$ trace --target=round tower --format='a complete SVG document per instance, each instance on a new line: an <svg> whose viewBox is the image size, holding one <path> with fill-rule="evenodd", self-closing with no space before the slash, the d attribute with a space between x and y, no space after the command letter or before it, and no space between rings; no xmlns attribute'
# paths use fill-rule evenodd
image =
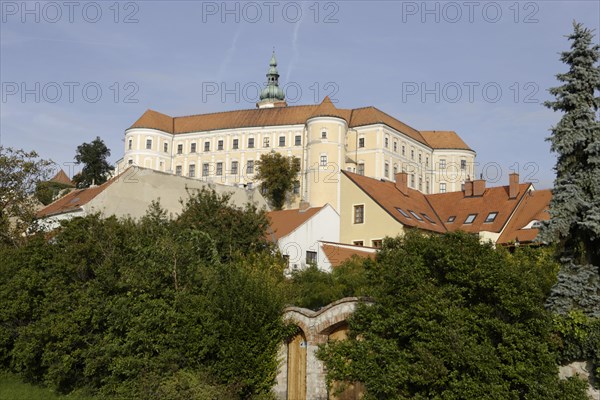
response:
<svg viewBox="0 0 600 400"><path fill-rule="evenodd" d="M340 170L343 166L345 157L344 149L345 137L348 127L348 118L345 111L336 108L327 96L306 121L306 158L305 162L306 170L304 180L304 189L303 198L309 202L311 206L321 206L328 203L339 211L340 191Z"/></svg>

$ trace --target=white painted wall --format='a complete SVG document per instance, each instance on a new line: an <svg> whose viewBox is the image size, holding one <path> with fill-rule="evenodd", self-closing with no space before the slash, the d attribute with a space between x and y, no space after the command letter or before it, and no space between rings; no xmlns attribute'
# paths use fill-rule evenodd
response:
<svg viewBox="0 0 600 400"><path fill-rule="evenodd" d="M330 263L323 252L319 243L320 240L339 242L340 234L340 216L331 205L326 204L321 210L303 224L286 236L279 239L278 244L281 254L289 256L290 271L296 265L296 269L302 269L307 267L306 258L306 251L317 251L317 265L319 269L330 272L332 268Z"/></svg>

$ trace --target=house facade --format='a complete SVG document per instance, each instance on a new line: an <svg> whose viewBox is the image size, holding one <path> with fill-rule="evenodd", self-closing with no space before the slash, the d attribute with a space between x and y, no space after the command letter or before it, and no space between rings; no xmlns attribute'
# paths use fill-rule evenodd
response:
<svg viewBox="0 0 600 400"><path fill-rule="evenodd" d="M286 208L297 208L302 201L308 202L312 208L329 204L339 211L341 204L341 170L393 182L397 172L408 172L408 186L425 194L460 190L463 183L474 174L475 152L453 131L419 131L373 106L353 109L337 108L327 96L320 104L310 105L287 106L283 92L278 85L277 62L273 54L267 76L267 85L262 92L256 109L240 110L178 117L174 117L152 110L147 111L125 131L125 144L124 155L118 166L120 170L133 165L196 179L230 185L256 186L256 164L261 155L273 151L301 159L301 171L294 194L286 204Z"/></svg>

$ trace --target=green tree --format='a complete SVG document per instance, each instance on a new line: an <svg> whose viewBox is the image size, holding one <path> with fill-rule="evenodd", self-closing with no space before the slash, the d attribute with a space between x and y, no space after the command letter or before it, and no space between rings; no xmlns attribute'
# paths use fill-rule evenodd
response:
<svg viewBox="0 0 600 400"><path fill-rule="evenodd" d="M294 185L298 183L297 176L300 171L300 159L296 157L286 157L279 153L273 151L267 154L263 154L257 162L257 171L256 179L260 181L266 197L275 209L280 210L285 203L286 197L292 190Z"/></svg>
<svg viewBox="0 0 600 400"><path fill-rule="evenodd" d="M320 349L317 355L325 362L329 380L364 383L367 392L365 399L585 399L584 381L559 381L556 355L551 346L551 319L543 307L547 287L543 275L555 273L551 264L545 272L536 255L521 255L516 261L507 251L494 249L491 244L480 244L477 236L464 233L454 233L437 236L424 236L416 232L409 232L402 238L386 239L376 261L365 262L374 304L361 304L349 321L349 340L331 342Z"/></svg>
<svg viewBox="0 0 600 400"><path fill-rule="evenodd" d="M7 244L18 244L22 239L22 235L31 225L34 219L37 202L35 195L36 188L39 183L48 179L52 163L51 161L39 159L38 154L34 151L28 152L18 149L7 148L0 145L0 243Z"/></svg>
<svg viewBox="0 0 600 400"><path fill-rule="evenodd" d="M564 113L557 125L552 128L552 134L548 139L551 144L551 150L557 154L556 177L550 209L551 219L542 231L542 238L558 240L560 256L564 259L578 263L589 263L600 266L600 122L597 115L600 104L600 99L597 93L600 89L600 68L597 64L600 57L600 46L593 44L593 33L578 23L574 23L574 32L568 37L572 42L570 51L566 51L561 54L561 60L569 66L569 72L557 74L557 79L565 84L548 90L557 99L544 103L547 107Z"/></svg>
<svg viewBox="0 0 600 400"><path fill-rule="evenodd" d="M93 184L98 185L105 183L113 170L115 168L109 164L107 160L111 153L103 141L100 137L96 137L92 142L79 145L76 152L75 159L77 165L82 164L84 165L81 172L77 174L73 177L73 182L80 188L86 188Z"/></svg>
<svg viewBox="0 0 600 400"><path fill-rule="evenodd" d="M569 66L569 71L556 76L563 85L549 89L555 100L544 103L547 107L563 113L561 120L552 129L552 134L548 139L551 143L551 150L557 153L556 176L550 208L551 219L543 227L540 236L543 240L557 243L557 255L562 264L558 282L548 300L548 307L564 315L572 309L580 309L592 316L600 317L600 221L600 122L597 115L600 104L598 93L600 89L600 69L598 62L600 55L600 46L593 44L593 32L574 21L574 32L567 38L572 41L571 50L561 53L561 60Z"/></svg>

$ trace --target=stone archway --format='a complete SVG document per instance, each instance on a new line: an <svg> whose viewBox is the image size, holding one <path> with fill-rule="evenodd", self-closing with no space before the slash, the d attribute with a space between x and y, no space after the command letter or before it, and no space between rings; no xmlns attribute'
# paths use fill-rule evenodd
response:
<svg viewBox="0 0 600 400"><path fill-rule="evenodd" d="M315 355L319 345L325 343L330 339L345 339L344 327L348 318L354 311L359 302L369 301L355 297L341 299L328 305L317 311L296 307L289 307L284 310L284 319L293 323L299 327L304 336L305 344L305 377L298 375L303 370L296 367L290 367L292 363L297 363L299 359L295 353L294 337L289 343L282 344L279 352L280 366L277 377L277 381L274 391L278 399L285 400L327 400L329 396L325 378L325 372L323 364ZM305 378L305 392L299 398L289 397L291 395L296 396L295 387L289 385Z"/></svg>

